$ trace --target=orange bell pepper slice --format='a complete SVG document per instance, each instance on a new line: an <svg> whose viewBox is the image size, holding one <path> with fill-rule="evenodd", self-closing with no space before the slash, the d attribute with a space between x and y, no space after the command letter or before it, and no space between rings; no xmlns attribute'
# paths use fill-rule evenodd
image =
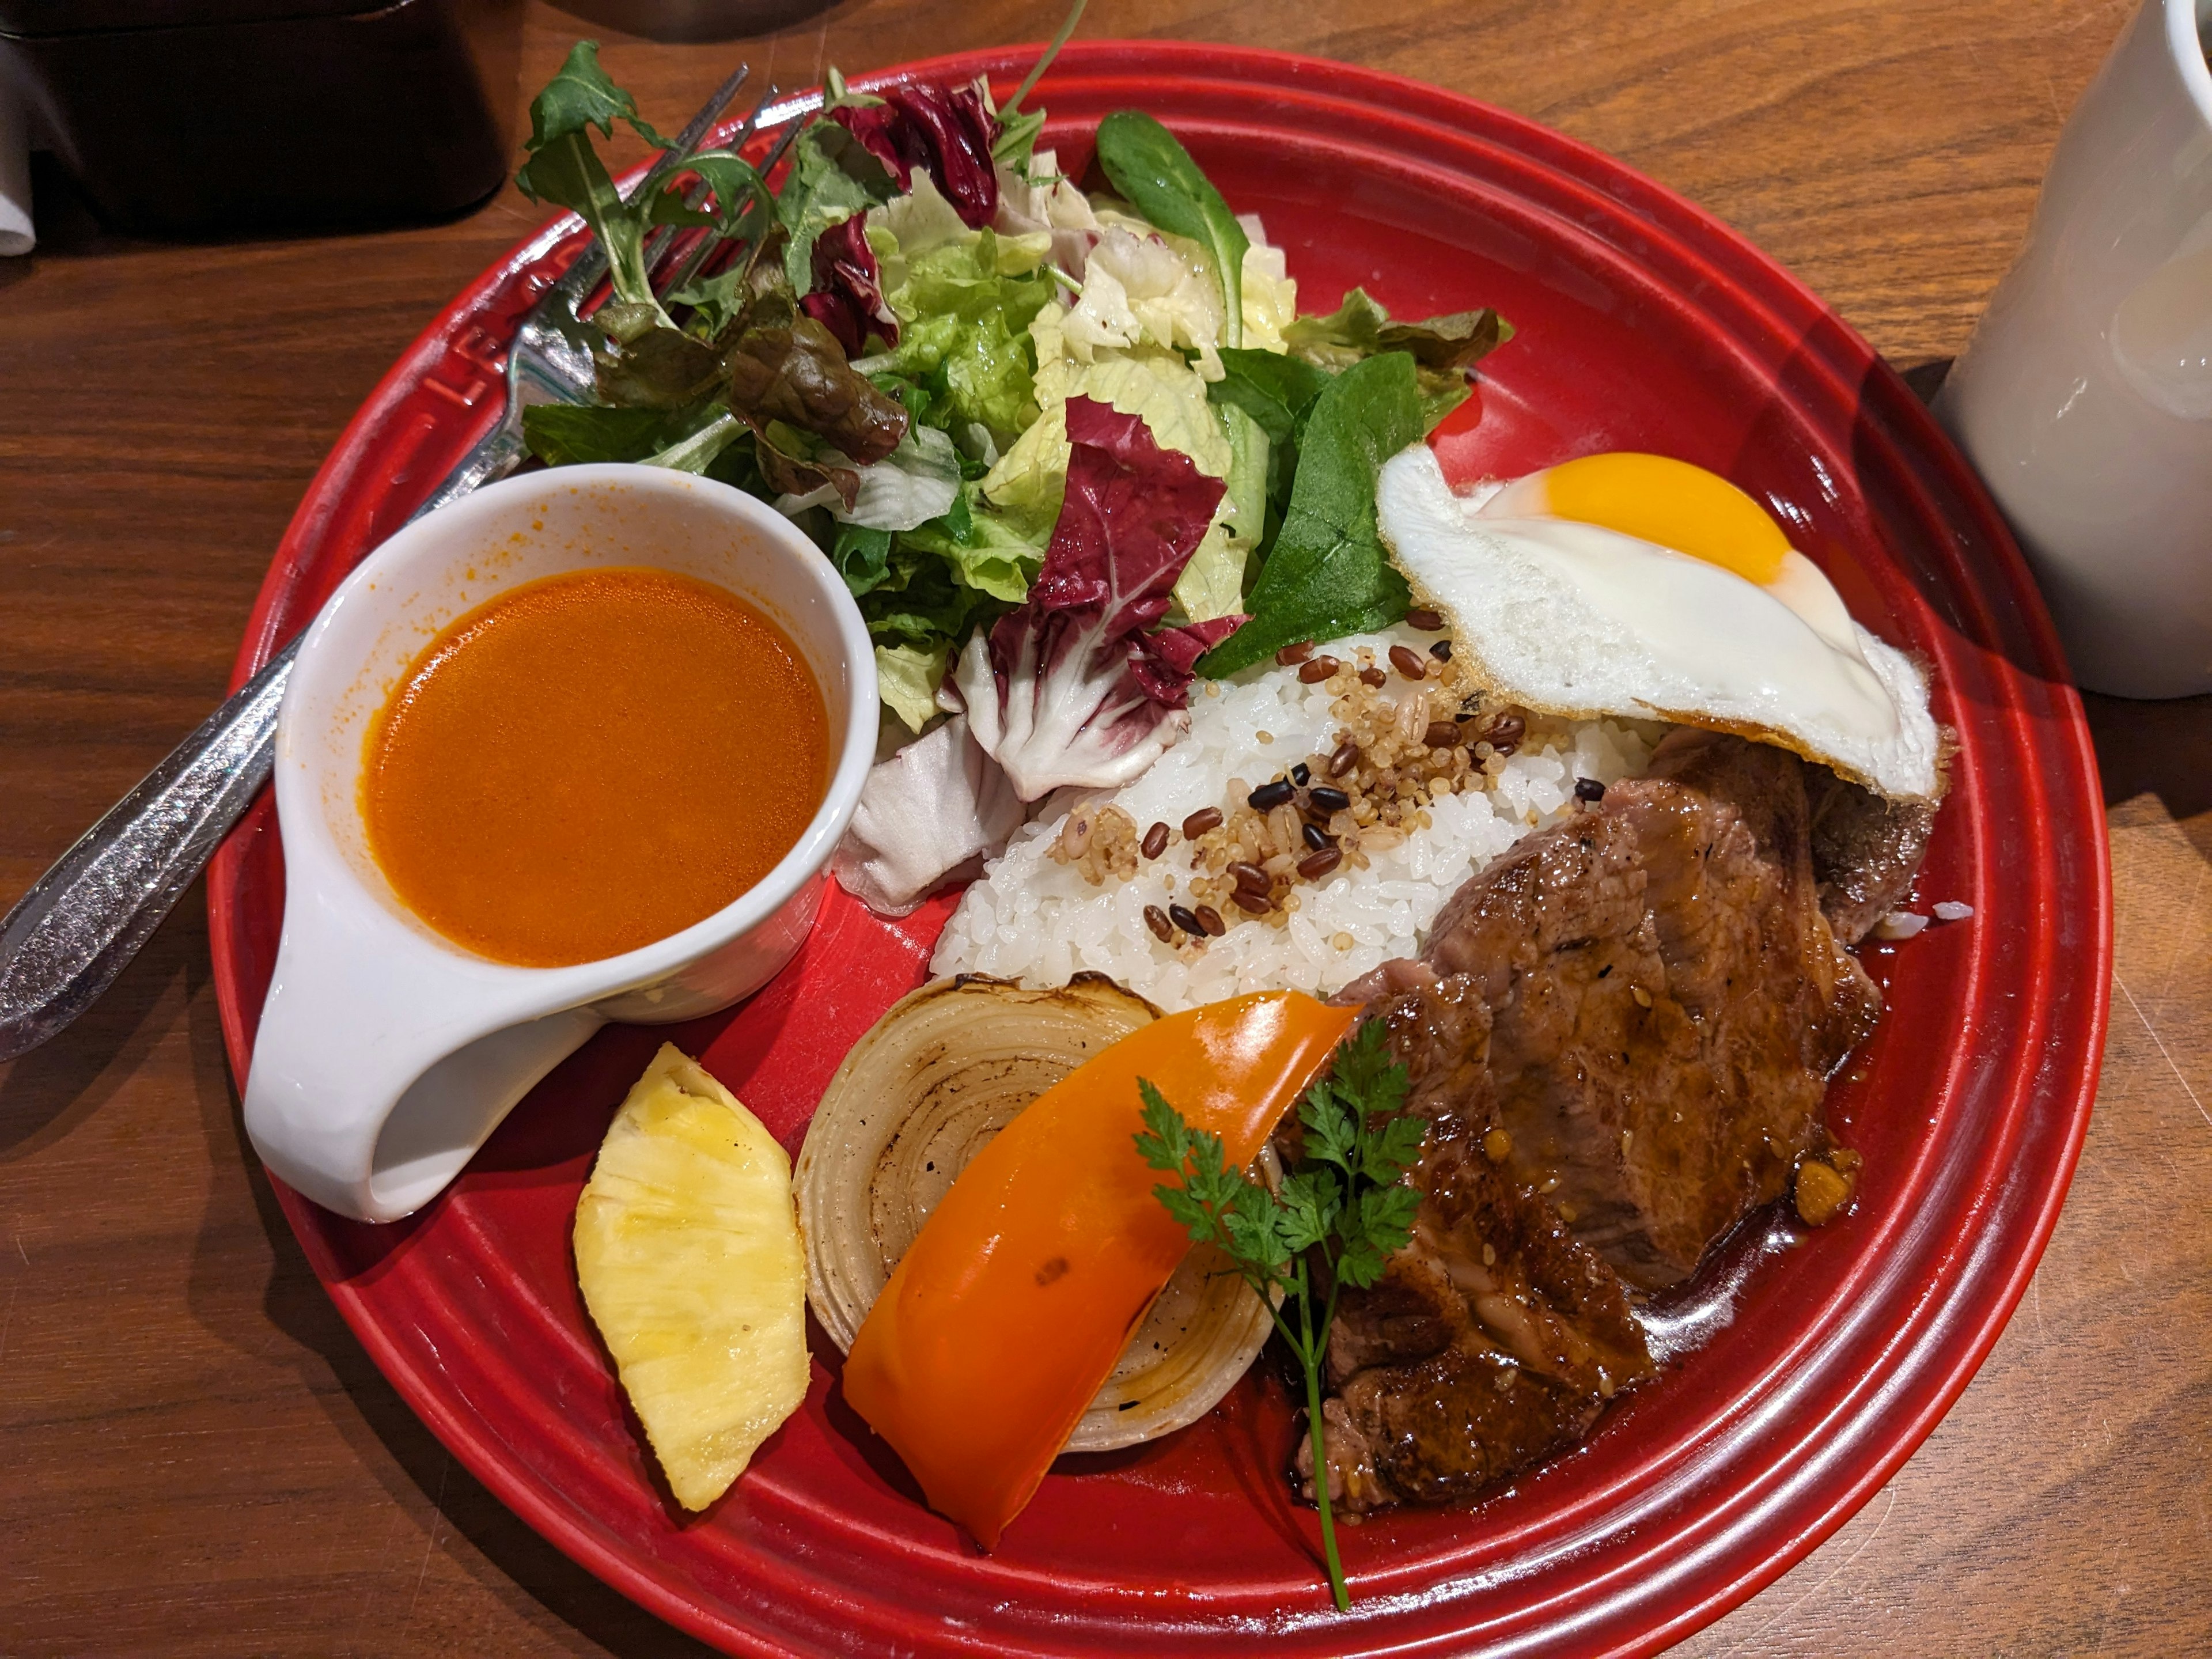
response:
<svg viewBox="0 0 2212 1659"><path fill-rule="evenodd" d="M1137 1153L1133 1138L1143 1128L1138 1079L1150 1079L1195 1127L1219 1136L1230 1168L1249 1163L1286 1109L1303 1093L1353 1025L1354 1013L1293 992L1247 995L1160 1018L1107 1048L1034 1101L968 1165L932 1214L863 1323L847 1358L842 1383L848 1401L899 1452L934 1509L963 1526L988 1550L1028 1503L1152 1304L1182 1261L1191 1241L1153 1194L1161 1178Z"/></svg>

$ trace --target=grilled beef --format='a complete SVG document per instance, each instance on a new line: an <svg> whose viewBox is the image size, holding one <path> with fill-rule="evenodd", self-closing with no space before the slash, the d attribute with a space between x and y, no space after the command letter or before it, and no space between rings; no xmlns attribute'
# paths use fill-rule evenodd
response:
<svg viewBox="0 0 2212 1659"><path fill-rule="evenodd" d="M1439 916L1424 962L1395 964L1359 988L1412 1078L1407 1108L1431 1125L1413 1181L1423 1194L1414 1239L1371 1291L1346 1291L1330 1347L1334 1400L1324 1412L1331 1491L1350 1509L1462 1498L1534 1464L1585 1435L1615 1390L1652 1369L1630 1299L1683 1281L1711 1243L1750 1210L1783 1194L1796 1160L1818 1143L1826 1076L1875 1024L1881 997L1823 915L1803 763L1788 753L1722 734L1679 731L1662 744L1645 778L1614 786L1598 805L1524 840L1455 893ZM1881 889L1870 878L1852 904Z"/></svg>
<svg viewBox="0 0 2212 1659"><path fill-rule="evenodd" d="M1890 802L1838 777L1824 767L1808 766L1804 769L1811 823L1811 854L1823 911L1838 940L1845 945L1856 945L1882 917L1903 904L1918 871L1933 825L1936 804L1924 801Z"/></svg>

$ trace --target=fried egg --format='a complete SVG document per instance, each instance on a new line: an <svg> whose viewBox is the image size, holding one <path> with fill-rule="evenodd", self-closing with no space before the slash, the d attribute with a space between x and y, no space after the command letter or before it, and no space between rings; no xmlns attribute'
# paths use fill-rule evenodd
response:
<svg viewBox="0 0 2212 1659"><path fill-rule="evenodd" d="M1386 463L1377 483L1377 524L1418 599L1446 618L1456 656L1480 681L1527 708L1572 719L1638 716L1727 730L1788 748L1893 799L1928 799L1941 793L1939 731L1929 710L1926 676L1911 659L1854 623L1831 583L1755 500L1719 477L1684 462L1632 453L1588 456L1514 480L1482 501L1455 495L1427 447L1416 445Z"/></svg>

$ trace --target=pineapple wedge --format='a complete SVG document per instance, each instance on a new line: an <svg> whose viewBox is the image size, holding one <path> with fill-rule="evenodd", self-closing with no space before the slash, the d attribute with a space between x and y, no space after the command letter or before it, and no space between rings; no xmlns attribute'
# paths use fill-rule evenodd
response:
<svg viewBox="0 0 2212 1659"><path fill-rule="evenodd" d="M802 1402L810 1377L804 1315L805 1265L785 1152L755 1116L709 1074L672 1044L664 1044L615 1116L576 1209L574 1243L580 1291L676 1498L691 1511L707 1508L742 1474L754 1451Z"/></svg>

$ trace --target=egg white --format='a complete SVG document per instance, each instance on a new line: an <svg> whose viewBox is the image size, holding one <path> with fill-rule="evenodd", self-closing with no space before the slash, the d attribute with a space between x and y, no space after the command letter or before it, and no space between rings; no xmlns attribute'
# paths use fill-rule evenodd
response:
<svg viewBox="0 0 2212 1659"><path fill-rule="evenodd" d="M1556 518L1494 517L1451 491L1431 451L1417 444L1385 464L1377 487L1378 527L1418 599L1447 617L1456 657L1481 681L1528 708L1574 719L1631 715L1729 730L1788 748L1894 799L1930 799L1941 792L1941 734L1929 710L1926 677L1912 659L1850 621L1833 588L1803 555L1791 553L1780 580L1765 588L1719 566L1614 531Z"/></svg>

